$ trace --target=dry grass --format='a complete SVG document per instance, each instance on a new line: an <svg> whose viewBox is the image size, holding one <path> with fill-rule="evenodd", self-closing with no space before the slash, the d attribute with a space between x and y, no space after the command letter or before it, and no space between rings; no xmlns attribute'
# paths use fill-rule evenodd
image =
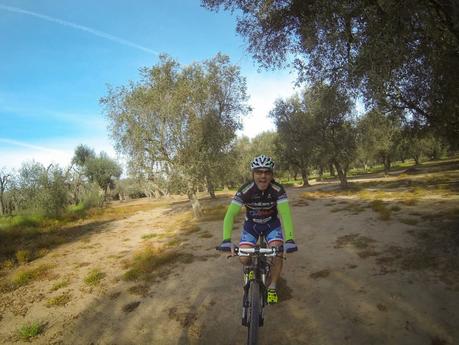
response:
<svg viewBox="0 0 459 345"><path fill-rule="evenodd" d="M64 306L71 301L71 294L68 292L66 292L58 296L48 299L47 303L46 304L47 307L60 306Z"/></svg>
<svg viewBox="0 0 459 345"><path fill-rule="evenodd" d="M147 285L139 284L141 285L136 285L129 288L128 291L131 294L135 295L139 295L143 297L145 297L148 295L150 287L151 286Z"/></svg>
<svg viewBox="0 0 459 345"><path fill-rule="evenodd" d="M379 219L385 221L387 221L391 219L391 209L387 207L385 203L381 200L373 200L370 204L372 210L375 212L379 214Z"/></svg>
<svg viewBox="0 0 459 345"><path fill-rule="evenodd" d="M154 278L154 273L160 270L162 267L171 265L178 262L188 263L192 261L193 256L189 254L180 253L175 250L168 249L164 246L160 247L158 246L148 245L139 251L134 255L133 259L126 261L124 267L127 271L123 274L122 279L126 281L136 281L141 280L148 281Z"/></svg>
<svg viewBox="0 0 459 345"><path fill-rule="evenodd" d="M101 281L106 275L106 274L102 272L98 269L92 269L84 279L84 283L89 286L95 286L99 285Z"/></svg>
<svg viewBox="0 0 459 345"><path fill-rule="evenodd" d="M342 248L347 246L351 246L357 250L357 254L360 258L364 259L372 256L376 256L380 255L380 252L376 251L375 247L376 241L368 237L357 234L351 234L339 237L338 237L335 244L335 248Z"/></svg>
<svg viewBox="0 0 459 345"><path fill-rule="evenodd" d="M345 206L341 207L336 207L330 210L334 213L337 212L345 211L349 212L354 215L361 213L361 212L365 211L366 207L361 205L357 203L352 203L346 204L348 203L344 202ZM341 202L339 203L343 205L343 202Z"/></svg>
<svg viewBox="0 0 459 345"><path fill-rule="evenodd" d="M65 279L60 281L59 281L52 285L54 286L51 287L51 291L56 291L60 289L68 286L70 282L69 279Z"/></svg>
<svg viewBox="0 0 459 345"><path fill-rule="evenodd" d="M349 187L345 189L337 187L333 189L328 188L312 192L302 193L302 198L306 200L330 200L338 198L349 200L356 199L369 202L377 201L376 208L376 212L380 213L381 219L390 219L389 211L396 212L401 210L400 206L396 205L392 206L388 211L381 207L378 200L386 202L396 202L402 205L409 206L415 206L419 201L429 199L433 197L440 199L459 195L459 161L455 159L448 163L440 162L430 163L416 171L415 175L403 174L397 177L393 177L371 181L350 183ZM343 208L334 208L333 212L343 211Z"/></svg>
<svg viewBox="0 0 459 345"><path fill-rule="evenodd" d="M419 221L417 219L411 218L403 218L399 220L401 223L409 225L413 225L413 226L418 224Z"/></svg>
<svg viewBox="0 0 459 345"><path fill-rule="evenodd" d="M36 280L46 279L48 276L49 270L55 266L48 264L43 264L36 267L27 269L23 269L19 270L12 275L7 281L3 282L1 288L0 286L0 291L5 292L12 291L20 287L27 285Z"/></svg>
<svg viewBox="0 0 459 345"><path fill-rule="evenodd" d="M329 276L330 275L330 271L329 269L325 269L323 270L311 273L309 276L313 279L325 278Z"/></svg>
<svg viewBox="0 0 459 345"><path fill-rule="evenodd" d="M151 201L146 199L127 204L122 203L114 204L104 208L93 209L86 212L82 217L77 219L64 217L60 219L50 219L39 217L33 217L18 216L6 221L7 218L0 218L0 261L9 260L13 260L20 265L34 260L45 255L54 248L64 243L80 240L84 243L90 242L90 234L97 230L101 224L125 218L138 212L151 210L160 207L166 207L170 205L170 201Z"/></svg>
<svg viewBox="0 0 459 345"><path fill-rule="evenodd" d="M228 205L216 205L218 206L203 208L203 215L199 220L200 222L219 221L223 221Z"/></svg>

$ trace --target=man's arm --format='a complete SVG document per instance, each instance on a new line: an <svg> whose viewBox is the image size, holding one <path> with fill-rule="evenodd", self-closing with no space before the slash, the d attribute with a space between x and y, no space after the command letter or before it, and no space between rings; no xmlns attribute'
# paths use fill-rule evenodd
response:
<svg viewBox="0 0 459 345"><path fill-rule="evenodd" d="M291 214L291 210L287 199L286 199L279 201L277 204L278 211L282 219L282 223L284 231L286 241L293 240L294 240L294 234L292 218Z"/></svg>
<svg viewBox="0 0 459 345"><path fill-rule="evenodd" d="M224 220L223 231L223 239L226 240L231 240L231 236L233 228L234 220L234 219L239 213L242 207L243 206L239 203L233 200L229 206L226 213Z"/></svg>

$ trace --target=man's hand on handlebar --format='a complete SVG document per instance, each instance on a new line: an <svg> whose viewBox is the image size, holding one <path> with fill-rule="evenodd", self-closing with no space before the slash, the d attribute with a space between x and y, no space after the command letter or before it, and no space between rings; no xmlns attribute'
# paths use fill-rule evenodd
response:
<svg viewBox="0 0 459 345"><path fill-rule="evenodd" d="M232 251L233 245L230 239L226 239L225 241L224 239L220 245L216 247L217 250L222 251L228 252Z"/></svg>
<svg viewBox="0 0 459 345"><path fill-rule="evenodd" d="M298 250L298 248L296 244L293 240L287 240L284 244L284 250L286 253L290 253L294 252Z"/></svg>

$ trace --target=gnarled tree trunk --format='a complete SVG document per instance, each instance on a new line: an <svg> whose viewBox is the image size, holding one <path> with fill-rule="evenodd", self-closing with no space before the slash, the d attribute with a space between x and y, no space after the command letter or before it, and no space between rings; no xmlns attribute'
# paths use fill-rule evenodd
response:
<svg viewBox="0 0 459 345"><path fill-rule="evenodd" d="M347 172L337 160L334 160L333 163L334 167L335 166L338 177L339 178L341 187L345 187L344 188L348 186L347 177Z"/></svg>

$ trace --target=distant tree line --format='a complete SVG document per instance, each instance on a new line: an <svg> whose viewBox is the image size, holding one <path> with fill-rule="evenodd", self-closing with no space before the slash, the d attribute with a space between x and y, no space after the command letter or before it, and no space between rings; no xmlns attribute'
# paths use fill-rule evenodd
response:
<svg viewBox="0 0 459 345"><path fill-rule="evenodd" d="M0 169L0 215L37 215L54 218L63 216L69 208L86 209L96 206L101 206L103 202L115 196L117 192L116 184L122 173L121 165L102 152L98 155L89 147L81 145L76 148L72 163L69 167L63 168L58 165L52 164L46 167L42 164L37 162L25 162L18 171L8 170L6 168Z"/></svg>

